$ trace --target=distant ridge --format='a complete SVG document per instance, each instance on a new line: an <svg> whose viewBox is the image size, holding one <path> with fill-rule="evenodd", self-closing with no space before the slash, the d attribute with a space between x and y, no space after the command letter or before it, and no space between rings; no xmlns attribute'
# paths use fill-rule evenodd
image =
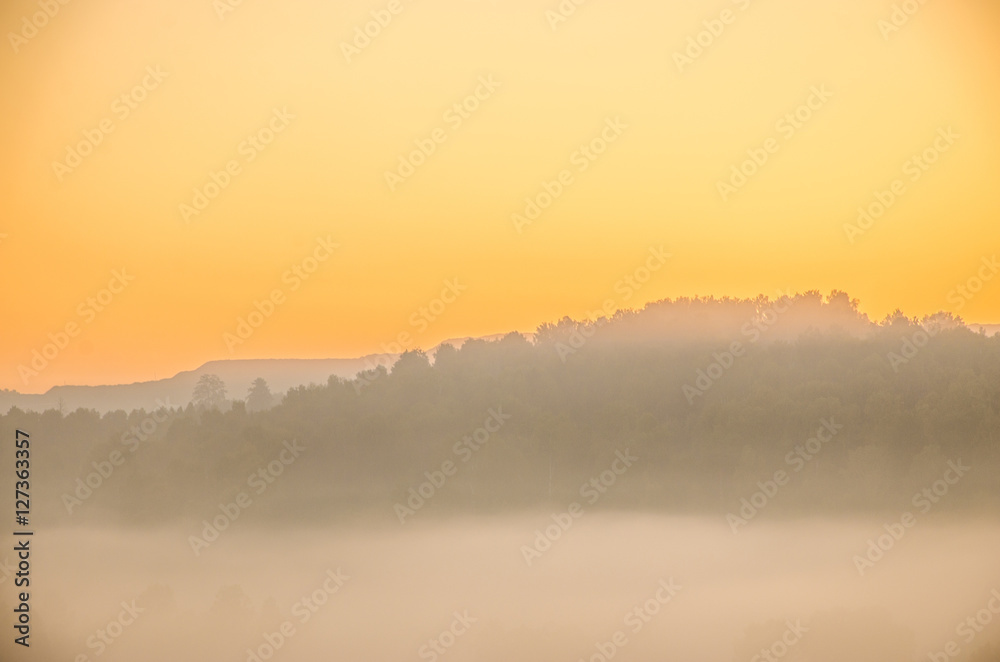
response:
<svg viewBox="0 0 1000 662"><path fill-rule="evenodd" d="M164 404L174 407L185 407L189 404L195 384L203 374L217 374L226 385L228 399L244 399L252 382L259 377L266 380L272 393L281 394L292 388L313 383L325 384L331 375L352 380L358 373L380 365L390 368L400 354L383 353L354 358L300 359L243 359L210 361L193 370L180 372L172 377L153 381L114 385L73 385L55 386L43 394L22 394L15 391L0 391L0 412L4 413L14 406L27 411L41 411L60 408L67 413L80 408L96 410L101 413L118 410L130 411L136 409L152 410ZM450 338L425 352L432 358L443 344L459 348L469 340L496 341L507 334L495 334L487 336ZM989 336L1000 334L1000 324L966 324L971 331ZM530 339L535 334L521 334Z"/></svg>
<svg viewBox="0 0 1000 662"><path fill-rule="evenodd" d="M967 324L968 327L975 332L982 333L987 336L993 336L1000 332L1000 324Z"/></svg>
<svg viewBox="0 0 1000 662"><path fill-rule="evenodd" d="M67 414L79 408L96 410L101 413L118 410L130 411L136 409L152 410L163 404L184 407L189 403L196 383L203 374L216 374L226 383L228 399L244 399L252 382L259 377L266 380L272 393L279 394L292 388L313 383L325 384L331 375L346 379L353 379L359 372L383 365L388 369L398 359L398 354L385 353L368 355L358 358L296 359L242 359L210 361L193 370L183 371L171 377L152 381L113 385L66 385L53 387L43 394L21 394L14 391L0 392L0 412L6 413L13 405L28 412L62 408ZM447 344L459 348L472 337L460 337L446 340L427 351L428 355L433 356L441 345ZM501 339L502 334L479 337L482 341Z"/></svg>
<svg viewBox="0 0 1000 662"><path fill-rule="evenodd" d="M376 354L354 359L248 359L211 361L193 370L181 372L170 378L129 384L88 386L80 385L55 386L43 394L0 393L0 411L5 412L12 406L31 411L40 411L59 408L61 398L63 411L69 412L80 408L97 410L102 413L115 410L154 409L162 403L184 407L190 402L194 386L203 374L216 374L226 383L228 399L243 399L253 380L260 377L267 381L272 393L281 393L291 388L312 383L326 383L330 375L351 379L359 372L380 364L391 365L397 356L386 354Z"/></svg>

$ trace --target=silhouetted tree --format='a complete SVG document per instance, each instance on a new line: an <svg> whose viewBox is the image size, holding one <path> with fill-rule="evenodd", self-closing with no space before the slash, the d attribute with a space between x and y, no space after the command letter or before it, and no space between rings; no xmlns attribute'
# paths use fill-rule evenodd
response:
<svg viewBox="0 0 1000 662"><path fill-rule="evenodd" d="M254 381L249 389L246 401L248 411L254 412L263 411L269 409L273 402L273 396L266 381L262 378L258 377Z"/></svg>
<svg viewBox="0 0 1000 662"><path fill-rule="evenodd" d="M198 408L213 409L221 410L224 406L226 402L226 386L222 380L218 375L210 374L206 374L201 376L195 387L192 397L193 404Z"/></svg>

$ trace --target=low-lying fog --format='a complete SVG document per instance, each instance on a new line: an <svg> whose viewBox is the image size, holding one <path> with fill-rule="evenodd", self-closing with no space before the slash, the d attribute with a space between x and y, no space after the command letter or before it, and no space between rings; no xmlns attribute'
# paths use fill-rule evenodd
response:
<svg viewBox="0 0 1000 662"><path fill-rule="evenodd" d="M548 511L532 516L413 521L391 527L262 530L239 520L196 557L188 540L196 526L151 530L65 528L38 532L32 543L32 660L237 662L272 659L302 662L337 660L555 661L603 660L728 662L734 660L879 661L960 659L1000 637L1000 614L990 612L991 591L1000 590L1000 521L921 519L861 576L856 560L891 519L752 521L735 536L724 519L586 513L528 565L524 547L535 544L536 532L554 523ZM4 612L11 610L13 552L7 551L8 569L0 573ZM12 636L4 636L2 659L9 659ZM959 647L955 658L942 652L950 641Z"/></svg>

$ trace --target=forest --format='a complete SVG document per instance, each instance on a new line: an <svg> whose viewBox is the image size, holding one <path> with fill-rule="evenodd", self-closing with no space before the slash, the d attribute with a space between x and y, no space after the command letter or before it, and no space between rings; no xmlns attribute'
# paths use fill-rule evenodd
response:
<svg viewBox="0 0 1000 662"><path fill-rule="evenodd" d="M823 297L816 291L770 299L693 298L653 302L642 309L542 325L532 334L511 333L496 341L470 340L458 347L443 344L430 356L418 350L405 353L388 369L380 365L349 380L332 377L325 383L304 385L275 398L260 379L246 398L227 396L220 380L203 379L188 406L101 414L91 410L26 412L13 408L2 416L5 429L29 430L37 450L35 496L37 517L52 523L110 521L150 524L184 518L209 519L243 492L255 504L245 517L262 521L321 522L359 518L389 522L460 513L480 515L540 506L560 510L597 492L593 508L718 515L784 517L863 512L998 512L1000 493L996 434L1000 407L1000 337L976 333L948 312L914 320L898 312L874 322L859 311L859 303L840 291ZM608 471L622 454L636 459L620 474ZM954 466L966 467L954 481Z"/></svg>

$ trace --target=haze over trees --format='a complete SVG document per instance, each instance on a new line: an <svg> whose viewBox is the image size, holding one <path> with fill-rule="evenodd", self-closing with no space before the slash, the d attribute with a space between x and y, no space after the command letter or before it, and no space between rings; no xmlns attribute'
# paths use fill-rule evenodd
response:
<svg viewBox="0 0 1000 662"><path fill-rule="evenodd" d="M626 610L650 603L659 579L675 578L682 588L627 652L641 660L644 647L714 662L752 659L801 621L808 630L782 660L903 661L941 651L961 618L978 617L997 583L995 549L1000 537L1000 463L996 440L1000 407L1000 337L975 333L946 312L915 321L899 313L871 322L847 295L810 293L775 299L683 299L581 320L563 318L536 331L404 354L391 366L292 388L275 405L267 380L243 381L234 400L214 371L202 374L195 403L149 410L8 412L0 416L6 430L28 430L32 440L32 525L45 532L45 580L38 590L39 622L59 623L42 641L45 659L72 659L90 635L134 596L146 615L114 644L113 655L130 659L255 659L247 651L296 615L296 605L339 567L351 578L281 654L291 659L326 659L333 649L350 658L399 659L446 625L458 603L480 619L453 659L591 659L596 641L608 641ZM996 626L966 643L953 662L998 662ZM911 530L899 523L905 511L919 518ZM574 522L572 503L585 510Z"/></svg>
<svg viewBox="0 0 1000 662"><path fill-rule="evenodd" d="M581 483L605 469L620 449L641 459L600 501L600 507L725 514L781 469L793 476L795 483L768 507L768 515L828 513L906 508L913 494L939 478L950 462L960 460L973 468L936 508L994 512L1000 503L997 440L1000 406L1000 338L973 333L956 317L942 313L917 321L895 313L877 324L867 319L845 293L808 293L776 299L679 299L585 321L564 320L541 326L532 339L512 333L495 342L471 340L457 349L445 344L432 359L420 351L405 353L389 371L380 366L351 380L331 377L327 383L290 389L279 406L266 408L267 385L261 380L250 389L246 407L227 407L222 381L207 374L199 381L194 406L161 412L165 418L114 473L114 490L99 491L81 509L85 516L149 520L202 515L205 505L238 492L247 476L275 459L287 440L303 444L308 461L289 468L299 489L277 488L251 514L264 519L292 511L305 520L377 512L392 520L394 507L447 460L459 468L420 516L458 512L495 512L578 500ZM52 442L40 448L53 483L44 492L54 517L67 513L57 496L72 492L75 480L124 443L151 413L142 410L101 415L91 411L27 413L14 409L5 415L7 424L30 428ZM509 418L482 443L464 444L496 409ZM818 452L798 452L827 420L839 427Z"/></svg>
<svg viewBox="0 0 1000 662"><path fill-rule="evenodd" d="M226 404L226 396L227 390L225 385L221 378L217 375L211 374L207 374L200 377L194 389L192 396L192 402L196 408L209 409L222 409Z"/></svg>
<svg viewBox="0 0 1000 662"><path fill-rule="evenodd" d="M274 403L274 398L266 381L262 378L258 377L253 382L248 392L246 399L246 407L248 411L255 412L263 411L271 407Z"/></svg>

